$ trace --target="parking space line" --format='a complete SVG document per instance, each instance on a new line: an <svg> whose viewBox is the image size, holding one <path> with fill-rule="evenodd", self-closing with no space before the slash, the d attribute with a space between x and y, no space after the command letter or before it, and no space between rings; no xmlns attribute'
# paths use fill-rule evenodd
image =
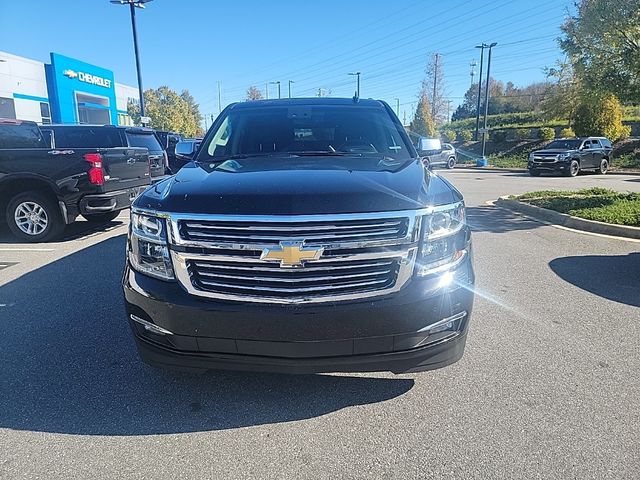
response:
<svg viewBox="0 0 640 480"><path fill-rule="evenodd" d="M0 248L0 252L53 252L54 250L55 249L37 248Z"/></svg>

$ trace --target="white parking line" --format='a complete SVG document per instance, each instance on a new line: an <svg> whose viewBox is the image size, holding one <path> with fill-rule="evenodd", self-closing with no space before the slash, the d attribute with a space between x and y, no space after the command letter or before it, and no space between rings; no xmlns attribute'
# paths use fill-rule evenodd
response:
<svg viewBox="0 0 640 480"><path fill-rule="evenodd" d="M55 249L37 248L0 248L0 252L53 252L54 250Z"/></svg>

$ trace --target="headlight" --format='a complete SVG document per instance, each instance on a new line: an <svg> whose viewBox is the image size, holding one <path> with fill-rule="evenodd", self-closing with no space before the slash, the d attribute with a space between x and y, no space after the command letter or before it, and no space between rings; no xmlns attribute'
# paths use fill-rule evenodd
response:
<svg viewBox="0 0 640 480"><path fill-rule="evenodd" d="M464 204L460 203L435 208L433 212L423 217L423 231L420 248L418 275L422 276L445 270L466 254L467 243L465 225L465 213Z"/></svg>
<svg viewBox="0 0 640 480"><path fill-rule="evenodd" d="M559 154L558 159L558 160L563 161L568 159L571 155L570 153L562 153L564 154Z"/></svg>
<svg viewBox="0 0 640 480"><path fill-rule="evenodd" d="M164 219L152 216L132 212L131 221L128 256L132 267L141 273L164 280L174 280L175 278L167 241L166 223Z"/></svg>
<svg viewBox="0 0 640 480"><path fill-rule="evenodd" d="M530 153L528 159L529 162L532 162L534 158L534 154L532 153Z"/></svg>

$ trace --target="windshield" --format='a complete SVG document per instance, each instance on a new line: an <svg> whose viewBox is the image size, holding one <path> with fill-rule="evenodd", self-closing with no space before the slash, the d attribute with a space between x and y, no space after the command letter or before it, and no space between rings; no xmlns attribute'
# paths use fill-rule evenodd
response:
<svg viewBox="0 0 640 480"><path fill-rule="evenodd" d="M163 150L159 143L157 139L153 133L135 133L127 132L127 136L129 140L129 146L134 147L143 147L147 148L151 152L157 152Z"/></svg>
<svg viewBox="0 0 640 480"><path fill-rule="evenodd" d="M233 110L226 116L212 135L208 137L206 147L202 150L210 157L222 159L237 155L270 155L282 153L299 154L360 155L379 154L396 159L406 159L412 157L399 129L384 109L359 106L316 106L302 105L289 107L275 106L268 106L253 108L240 108Z"/></svg>
<svg viewBox="0 0 640 480"><path fill-rule="evenodd" d="M579 148L583 140L577 139L569 139L567 140L556 140L548 144L545 148L549 149L574 150Z"/></svg>

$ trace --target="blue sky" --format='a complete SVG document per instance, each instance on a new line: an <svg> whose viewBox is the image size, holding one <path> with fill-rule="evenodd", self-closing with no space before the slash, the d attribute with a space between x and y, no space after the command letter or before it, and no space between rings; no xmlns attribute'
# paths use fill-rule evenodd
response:
<svg viewBox="0 0 640 480"><path fill-rule="evenodd" d="M348 76L348 72L361 71L361 96L385 99L395 108L396 98L400 99L400 116L409 115L419 90L427 60L435 52L441 53L448 96L456 107L470 83L469 62L480 57L474 45L481 42L498 42L492 61L492 76L521 86L544 78L543 68L562 56L556 41L561 23L572 3L568 0L439 0L388 0L258 1L154 0L143 10L137 10L144 88L166 85L177 90L189 89L206 114L218 113L217 81L222 85L222 104L244 99L247 87L254 85L264 91L266 82L281 80L282 95L286 97L288 80L293 80L293 96L312 96L321 88L331 91L331 96L353 96L356 78ZM18 1L0 0L0 50L47 62L49 52L53 51L113 70L117 82L135 85L136 79L128 7L112 5L108 0L40 0ZM270 85L270 97L277 96L277 86Z"/></svg>

